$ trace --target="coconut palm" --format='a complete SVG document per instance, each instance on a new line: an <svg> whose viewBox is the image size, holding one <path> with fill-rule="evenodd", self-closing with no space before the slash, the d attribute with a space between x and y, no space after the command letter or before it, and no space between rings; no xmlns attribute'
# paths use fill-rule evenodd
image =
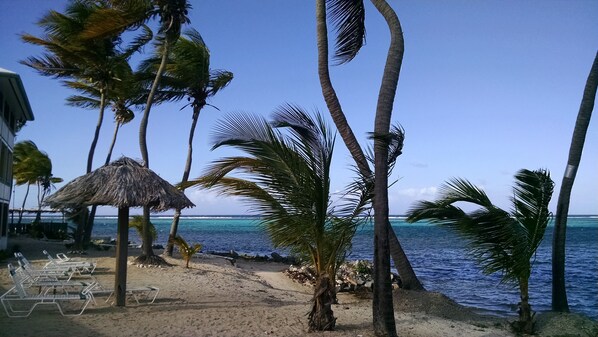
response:
<svg viewBox="0 0 598 337"><path fill-rule="evenodd" d="M27 184L27 191L24 197L19 218L19 223L21 222L22 214L31 184L36 184L37 188L38 210L36 220L39 221L41 217L41 210L43 201L45 197L51 190L54 186L54 184L62 182L62 178L54 177L52 171L52 164L48 155L44 152L40 151L34 142L30 141L24 141L15 144L13 155L13 173L16 185L22 185Z"/></svg>
<svg viewBox="0 0 598 337"><path fill-rule="evenodd" d="M275 112L272 124L260 117L242 114L232 115L220 122L215 131L214 148L231 147L242 151L247 155L222 158L212 163L202 177L189 181L188 186L196 185L216 189L220 194L245 197L249 199L261 216L261 221L274 246L287 248L311 261L316 273L316 284L312 309L309 315L309 331L334 329L336 320L331 309L335 296L335 274L340 264L344 259L356 229L363 219L358 218L367 203L367 196L361 191L349 194L354 197L346 206L335 208L331 207L330 182L330 167L335 139L319 115L314 118L296 106L283 106ZM278 128L285 128L286 134ZM231 176L236 172L241 176Z"/></svg>
<svg viewBox="0 0 598 337"><path fill-rule="evenodd" d="M565 283L565 252L566 230L567 221L571 192L577 171L579 166L587 132L591 117L598 86L598 52L594 60L590 73L587 79L581 104L579 110L571 142L566 170L562 182L557 203L553 241L553 249L552 272L553 276L552 297L552 310L556 311L569 312Z"/></svg>
<svg viewBox="0 0 598 337"><path fill-rule="evenodd" d="M157 40L161 54L161 61L148 94L143 114L140 122L139 137L140 150L144 167L149 168L149 157L147 145L147 131L149 115L163 74L166 67L171 48L179 38L183 24L189 23L188 11L191 7L187 0L114 0L111 7L95 13L82 37L89 39L119 34L124 30L136 28L154 17L159 17L159 26ZM151 244L144 244L142 255L137 258L138 263L157 264L164 263L163 259L154 255ZM144 231L144 243L151 243L151 234L148 229ZM149 222L149 208L144 206L143 215L145 220Z"/></svg>
<svg viewBox="0 0 598 337"><path fill-rule="evenodd" d="M82 35L89 25L90 19L98 13L111 7L111 1L72 0L68 3L64 13L50 11L37 23L44 31L44 36L38 37L28 34L21 35L24 42L44 47L46 51L41 57L30 57L20 62L35 69L43 75L67 80L62 82L67 86L78 90L82 87L94 87L98 92L99 102L98 111L98 119L88 155L87 161L86 172L90 172L93 166L93 160L104 116L104 111L110 92L123 77L130 73L129 58L151 40L152 36L151 30L146 26L141 26L143 32L138 36L133 38L127 46L120 45L122 41L118 35L104 36L85 40ZM94 218L92 214L89 218L89 222L85 230L92 230ZM77 240L82 238L76 238L76 246L82 245Z"/></svg>
<svg viewBox="0 0 598 337"><path fill-rule="evenodd" d="M180 252L186 263L185 268L189 268L189 264L192 256L198 252L202 249L202 245L197 243L193 245L189 245L179 234L174 238L169 239L169 244L177 246Z"/></svg>
<svg viewBox="0 0 598 337"><path fill-rule="evenodd" d="M374 181L376 197L373 202L375 217L376 242L375 247L375 281L376 285L373 304L374 314L374 327L377 333L392 336L396 334L389 277L390 271L389 254L392 253L393 259L405 287L409 289L425 290L417 278L391 226L388 217L388 178L387 157L385 141L389 132L391 114L401 66L404 47L401 25L396 14L385 0L372 0L373 4L387 22L391 35L391 41L377 104L374 132L375 136L375 173L370 168L362 149L356 139L344 114L329 76L328 51L328 38L327 17L336 25L337 39L335 56L338 64L349 62L356 56L363 44L365 37L365 8L362 0L316 0L316 13L318 57L318 72L323 95L331 115L344 142L356 163L361 175L370 181Z"/></svg>
<svg viewBox="0 0 598 337"><path fill-rule="evenodd" d="M23 34L22 38L25 42L43 47L47 51L40 57L30 57L20 62L35 69L43 75L68 80L62 83L77 90L76 83L96 88L99 92L99 114L87 161L87 172L91 171L93 164L93 159L104 115L104 110L109 92L115 84L119 82L122 76L131 71L127 61L134 53L140 50L152 37L151 30L145 26L142 34L134 38L129 46L121 46L119 36L111 36L85 40L81 38L81 34L85 29L91 16L96 12L110 5L105 1L73 1L68 3L64 13L50 11L37 23L45 32L44 36L38 37L28 34Z"/></svg>
<svg viewBox="0 0 598 337"><path fill-rule="evenodd" d="M484 191L463 179L455 179L445 184L440 190L440 197L434 201L421 201L408 211L408 222L425 220L454 229L463 237L469 241L468 249L470 254L487 274L498 272L502 273L502 282L519 286L521 302L519 304L519 328L526 333L531 333L533 329L533 316L529 300L528 286L535 253L543 238L546 227L551 216L548 208L554 185L547 170L532 171L523 169L516 174L512 200L513 207L510 213L494 205ZM466 203L479 208L468 213L456 205L458 203Z"/></svg>
<svg viewBox="0 0 598 337"><path fill-rule="evenodd" d="M193 110L187 146L187 157L181 182L183 186L188 181L192 163L193 143L196 127L201 110L208 104L207 100L229 84L233 78L233 74L227 71L219 70L211 71L209 67L210 53L199 32L191 29L173 46L161 83L157 97L163 100L177 100L187 97ZM169 236L169 240L165 254L171 257L173 250L173 241L177 234L181 210L177 209L174 214ZM160 63L160 54L147 60L141 66L143 71L148 72L155 71Z"/></svg>
<svg viewBox="0 0 598 337"><path fill-rule="evenodd" d="M23 210L29 194L29 190L32 184L37 184L39 177L44 175L44 172L47 172L47 166L48 162L47 158L37 147L34 142L27 140L15 144L13 155L13 176L15 180L15 184L19 186L27 184L27 188L19 214L19 224L21 223L23 216Z"/></svg>

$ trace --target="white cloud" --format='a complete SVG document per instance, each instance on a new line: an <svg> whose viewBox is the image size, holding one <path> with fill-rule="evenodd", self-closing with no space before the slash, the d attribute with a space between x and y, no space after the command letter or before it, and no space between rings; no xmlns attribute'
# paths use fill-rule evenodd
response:
<svg viewBox="0 0 598 337"><path fill-rule="evenodd" d="M430 199L434 198L438 190L438 188L434 186L429 187L417 188L412 188L402 189L398 191L398 194L402 196L406 196L410 198L419 199Z"/></svg>

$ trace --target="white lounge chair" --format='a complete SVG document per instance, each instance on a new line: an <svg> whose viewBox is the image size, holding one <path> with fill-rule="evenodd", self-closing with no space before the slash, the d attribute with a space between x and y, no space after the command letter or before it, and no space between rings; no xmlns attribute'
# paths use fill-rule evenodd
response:
<svg viewBox="0 0 598 337"><path fill-rule="evenodd" d="M14 286L1 296L0 300L5 311L9 317L28 317L38 305L46 305L48 304L55 305L63 316L76 316L81 315L93 299L93 295L91 291L97 284L93 282L76 294L49 294L46 292L38 294L32 294L27 292L23 285L23 281L13 267L9 264L9 272L14 284ZM81 306L72 313L67 313L63 305L68 303L74 303ZM18 308L20 304L28 304L23 308Z"/></svg>
<svg viewBox="0 0 598 337"><path fill-rule="evenodd" d="M55 259L45 250L43 250L43 253L49 260L43 268L55 268L66 267L77 268L82 272L86 272L93 273L97 266L97 262L87 261L75 261L70 259L65 261L61 259Z"/></svg>
<svg viewBox="0 0 598 337"><path fill-rule="evenodd" d="M90 274L81 273L81 272L78 268L70 266L64 266L50 267L42 269L38 269L33 266L21 253L17 252L14 254L18 261L19 266L26 272L31 279L35 281L42 280L67 280L67 281L76 276L81 277L93 278L94 277Z"/></svg>
<svg viewBox="0 0 598 337"><path fill-rule="evenodd" d="M126 291L126 295L134 299L137 304L141 304L141 301L145 301L150 304L154 303L160 291L159 287L151 286L146 286L142 287L137 287L131 288L127 287ZM107 289L97 288L91 291L95 297L96 296L109 295L104 302L109 302L114 295L115 291L112 289Z"/></svg>

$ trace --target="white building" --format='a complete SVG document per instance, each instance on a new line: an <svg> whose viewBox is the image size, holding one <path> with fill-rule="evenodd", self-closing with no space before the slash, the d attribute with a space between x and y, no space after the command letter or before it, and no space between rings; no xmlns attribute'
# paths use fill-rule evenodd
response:
<svg viewBox="0 0 598 337"><path fill-rule="evenodd" d="M8 222L10 200L13 180L12 177L13 151L15 132L27 121L32 121L34 117L26 93L19 75L13 72L0 68L0 178L0 250L5 250L7 246Z"/></svg>

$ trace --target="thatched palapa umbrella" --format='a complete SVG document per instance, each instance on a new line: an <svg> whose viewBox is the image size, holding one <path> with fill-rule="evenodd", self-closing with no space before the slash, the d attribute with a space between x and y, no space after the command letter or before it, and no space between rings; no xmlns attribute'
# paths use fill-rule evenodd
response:
<svg viewBox="0 0 598 337"><path fill-rule="evenodd" d="M149 169L145 168L136 161L126 157L121 158L73 180L46 199L45 204L53 208L66 209L74 209L81 206L100 205L108 205L118 207L118 220L115 289L117 306L125 306L127 262L129 208L149 206L151 210L157 212L171 209L191 207L195 206L183 193Z"/></svg>

